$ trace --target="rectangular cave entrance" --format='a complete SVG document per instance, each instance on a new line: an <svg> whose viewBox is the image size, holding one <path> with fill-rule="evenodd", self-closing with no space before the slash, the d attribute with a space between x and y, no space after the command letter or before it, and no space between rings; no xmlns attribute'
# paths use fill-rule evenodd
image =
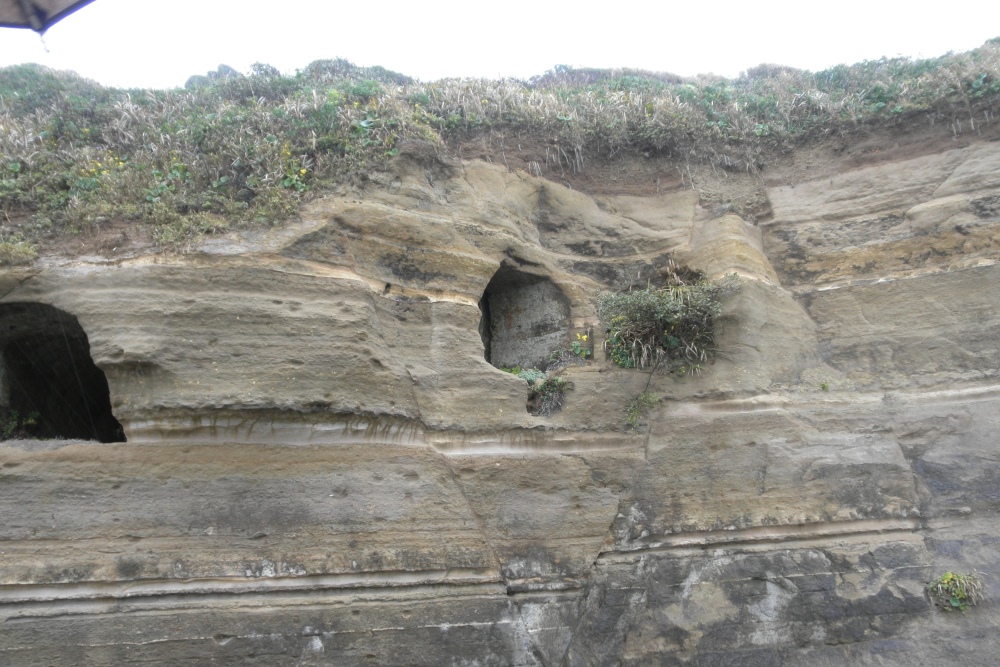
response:
<svg viewBox="0 0 1000 667"><path fill-rule="evenodd" d="M109 388L105 375L93 362L87 336L76 317L49 305L37 303L0 303L0 421L3 438L20 437L94 440L105 442L124 442L123 428L112 414Z"/></svg>
<svg viewBox="0 0 1000 667"><path fill-rule="evenodd" d="M503 265L491 279L479 303L481 314L479 330L484 346L486 361L499 368L545 368L552 351L565 343L564 339L570 324L570 302L559 287L547 277L529 273Z"/></svg>

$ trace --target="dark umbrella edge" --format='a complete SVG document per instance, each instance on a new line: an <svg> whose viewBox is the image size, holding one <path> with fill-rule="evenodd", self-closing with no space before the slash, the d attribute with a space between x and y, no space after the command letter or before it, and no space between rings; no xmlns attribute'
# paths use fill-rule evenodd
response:
<svg viewBox="0 0 1000 667"><path fill-rule="evenodd" d="M42 34L55 24L84 6L93 2L95 0L82 0L53 15L48 17L37 32ZM0 28L13 28L34 29L29 23L0 23Z"/></svg>

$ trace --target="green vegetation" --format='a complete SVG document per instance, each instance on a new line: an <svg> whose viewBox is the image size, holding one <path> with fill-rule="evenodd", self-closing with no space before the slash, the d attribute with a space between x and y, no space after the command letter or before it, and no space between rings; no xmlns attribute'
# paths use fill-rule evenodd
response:
<svg viewBox="0 0 1000 667"><path fill-rule="evenodd" d="M565 396L564 390L568 387L568 381L560 377L550 376L544 371L536 368L524 369L519 366L499 369L510 373L526 381L529 386L528 405L528 412L533 415L540 416L546 416L558 411L562 407Z"/></svg>
<svg viewBox="0 0 1000 667"><path fill-rule="evenodd" d="M658 397L651 393L644 391L633 398L626 407L626 424L629 428L634 430L639 428L641 418L659 401Z"/></svg>
<svg viewBox="0 0 1000 667"><path fill-rule="evenodd" d="M527 384L532 385L538 380L545 378L546 372L536 368L522 369L519 365L512 368L500 368L504 371L519 377L527 382Z"/></svg>
<svg viewBox="0 0 1000 667"><path fill-rule="evenodd" d="M528 410L530 414L538 416L548 416L561 409L565 398L565 390L569 383L562 377L546 377L545 379L535 382L532 387L528 402Z"/></svg>
<svg viewBox="0 0 1000 667"><path fill-rule="evenodd" d="M983 583L980 575L975 571L970 574L957 573L948 571L939 577L928 585L928 591L935 605L941 609L948 611L965 611L968 607L976 605L983 600Z"/></svg>
<svg viewBox="0 0 1000 667"><path fill-rule="evenodd" d="M24 239L23 235L17 233L8 235L0 234L0 266L27 264L34 260L37 254L34 246Z"/></svg>
<svg viewBox="0 0 1000 667"><path fill-rule="evenodd" d="M592 354L592 344L590 340L590 332L583 334L577 333L575 339L570 342L570 349L574 355L582 359L588 359Z"/></svg>
<svg viewBox="0 0 1000 667"><path fill-rule="evenodd" d="M665 286L624 292L605 292L598 297L597 312L607 331L605 349L609 358L619 367L659 370L684 374L698 371L713 351L714 337L714 321L721 312L720 296L739 287L735 274L721 281L708 281L696 272L674 270Z"/></svg>
<svg viewBox="0 0 1000 667"><path fill-rule="evenodd" d="M872 126L888 126L903 122L942 123L956 133L972 131L990 121L1000 95L1000 43L993 39L975 51L929 59L884 58L814 73L770 65L754 67L735 80L706 76L691 79L634 70L555 69L530 81L467 79L422 83L378 67L362 68L342 60L316 61L291 77L258 63L246 77L221 66L213 76L193 77L188 88L171 90L123 90L106 88L77 76L29 64L0 69L0 203L7 230L22 233L25 242L117 222L150 225L154 240L167 246L226 229L277 224L292 216L303 199L385 164L408 138L429 142L444 150L474 139L499 155L515 138L538 169L580 171L589 160L634 154L708 163L725 169L755 171L793 143Z"/></svg>
<svg viewBox="0 0 1000 667"><path fill-rule="evenodd" d="M0 419L0 440L33 438L32 430L38 425L39 412L32 412L25 416L21 416L17 410L11 409L6 412Z"/></svg>

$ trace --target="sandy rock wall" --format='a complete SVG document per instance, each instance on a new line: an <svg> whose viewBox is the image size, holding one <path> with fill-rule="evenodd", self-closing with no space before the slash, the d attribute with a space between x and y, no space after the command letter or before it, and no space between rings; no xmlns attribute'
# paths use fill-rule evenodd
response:
<svg viewBox="0 0 1000 667"><path fill-rule="evenodd" d="M420 664L573 665L644 664L937 664L958 632L970 664L989 664L993 604L961 616L936 613L923 590L927 580L946 569L996 571L998 372L1000 367L995 266L1000 219L995 143L970 144L870 165L842 166L816 178L792 168L763 185L772 214L756 224L724 208L703 208L693 189L641 196L592 195L480 162L454 163L413 146L364 187L313 202L285 229L206 243L198 252L176 257L48 258L28 270L0 275L0 303L47 303L78 318L110 387L112 407L128 438L127 443L5 442L0 448L0 663L16 665L226 664L239 665ZM545 418L528 415L526 383L486 361L480 301L501 268L558 290L565 304L563 340L597 325L593 300L601 290L646 284L670 258L717 276L738 271L744 285L724 303L717 361L700 376L679 378L618 369L598 360L559 371L572 383L563 410ZM642 390L659 397L640 430L626 429L624 407Z"/></svg>
<svg viewBox="0 0 1000 667"><path fill-rule="evenodd" d="M995 333L998 322L993 301L985 287L997 281L996 262L1000 248L997 167L1000 155L995 143L989 142L852 170L815 180L771 188L768 192L774 212L773 219L762 226L767 252L786 287L794 291L817 324L825 359L856 386L875 389L995 381L1000 345Z"/></svg>

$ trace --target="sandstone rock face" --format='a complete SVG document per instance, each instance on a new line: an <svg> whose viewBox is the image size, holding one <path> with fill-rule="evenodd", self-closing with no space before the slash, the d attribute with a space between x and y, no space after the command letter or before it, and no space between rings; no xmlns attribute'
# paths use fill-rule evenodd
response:
<svg viewBox="0 0 1000 667"><path fill-rule="evenodd" d="M0 274L0 405L11 405L18 370L5 360L13 340L52 335L53 322L78 322L127 442L4 440L0 455L0 664L19 665L439 665L931 665L961 654L964 664L993 664L998 570L1000 375L1000 145L983 140L865 165L828 160L822 174L792 165L762 183L772 213L759 223L701 205L694 189L644 196L587 193L481 162L457 163L406 150L364 186L314 201L283 229L212 241L183 256L43 258L34 267ZM716 360L700 374L681 378L621 369L604 362L594 304L600 291L642 286L665 271L671 259L716 276L739 272L743 287L725 300ZM560 370L571 383L562 411L543 417L527 413L527 383L497 366L545 364L550 351L586 331L597 337L596 359ZM946 570L986 572L987 604L960 615L936 611L924 591L927 581ZM640 429L625 427L625 405L644 390L658 397ZM26 303L57 316L25 320Z"/></svg>

